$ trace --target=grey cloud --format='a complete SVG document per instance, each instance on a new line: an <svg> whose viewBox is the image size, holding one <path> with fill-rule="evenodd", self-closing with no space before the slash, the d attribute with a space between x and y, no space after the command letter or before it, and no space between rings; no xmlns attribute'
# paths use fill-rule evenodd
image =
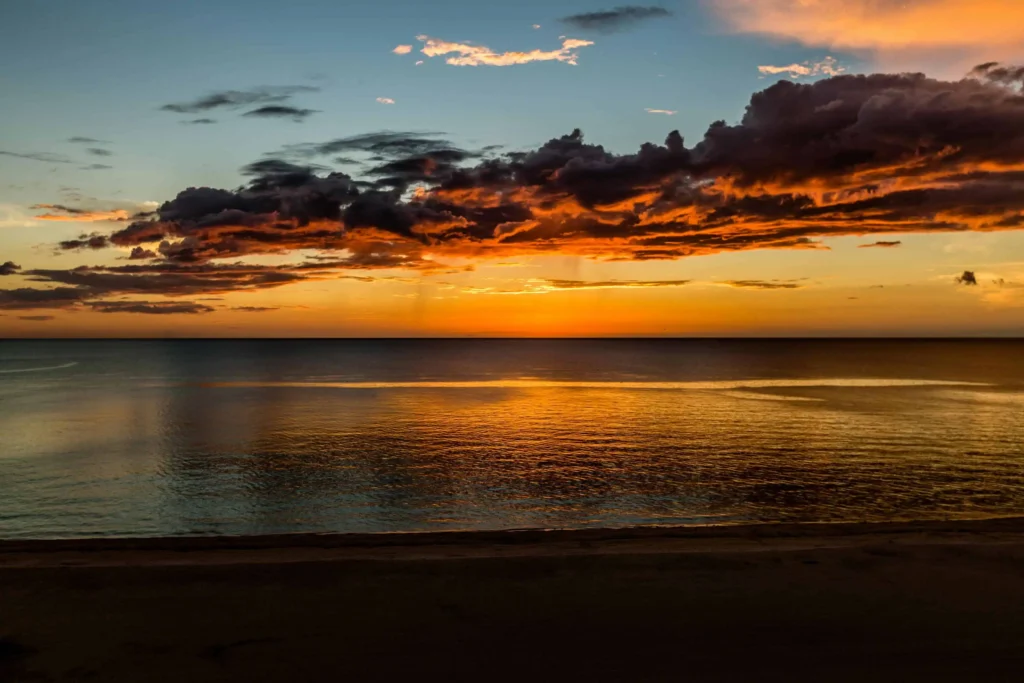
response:
<svg viewBox="0 0 1024 683"><path fill-rule="evenodd" d="M74 163L73 161L64 156L45 152L41 153L19 153L8 151L0 150L0 155L49 163L58 163L67 164Z"/></svg>
<svg viewBox="0 0 1024 683"><path fill-rule="evenodd" d="M193 314L208 313L217 310L209 306L195 302L161 302L139 301L111 302L97 301L86 303L93 310L100 313L129 313L154 315Z"/></svg>
<svg viewBox="0 0 1024 683"><path fill-rule="evenodd" d="M247 117L270 118L285 118L300 122L317 112L317 110L307 109L281 105L268 105L245 113L243 116Z"/></svg>
<svg viewBox="0 0 1024 683"><path fill-rule="evenodd" d="M17 272L21 270L21 267L12 261L6 261L0 265L0 276L4 276L16 274Z"/></svg>
<svg viewBox="0 0 1024 683"><path fill-rule="evenodd" d="M669 17L673 14L665 8L654 6L620 6L610 10L583 13L564 17L560 21L577 29L601 31L607 33L625 29L646 20Z"/></svg>
<svg viewBox="0 0 1024 683"><path fill-rule="evenodd" d="M286 101L296 94L320 91L318 87L300 85L296 86L269 86L259 87L248 90L231 90L212 93L189 102L162 105L161 110L179 113L189 113L193 114L205 112L217 109L233 109L245 106L271 104L277 104Z"/></svg>

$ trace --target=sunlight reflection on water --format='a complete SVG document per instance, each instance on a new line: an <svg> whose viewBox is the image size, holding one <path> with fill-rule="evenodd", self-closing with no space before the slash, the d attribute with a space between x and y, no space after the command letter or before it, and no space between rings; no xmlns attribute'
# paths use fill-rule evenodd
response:
<svg viewBox="0 0 1024 683"><path fill-rule="evenodd" d="M299 342L7 343L0 345L0 371L78 363L57 371L13 373L1 378L0 537L394 531L661 524L912 519L1024 514L1024 422L1020 344L913 342L661 342L616 342Z"/></svg>

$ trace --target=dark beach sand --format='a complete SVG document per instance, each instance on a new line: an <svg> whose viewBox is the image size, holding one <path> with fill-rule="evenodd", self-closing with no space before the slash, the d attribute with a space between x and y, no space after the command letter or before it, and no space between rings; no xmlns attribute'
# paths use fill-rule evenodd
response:
<svg viewBox="0 0 1024 683"><path fill-rule="evenodd" d="M701 681L1024 681L1024 519L964 522L400 535L0 542L0 681L370 681L374 680Z"/></svg>

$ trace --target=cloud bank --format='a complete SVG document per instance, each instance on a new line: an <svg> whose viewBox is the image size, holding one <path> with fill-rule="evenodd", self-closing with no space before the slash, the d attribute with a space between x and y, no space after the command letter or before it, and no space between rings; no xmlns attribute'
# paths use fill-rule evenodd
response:
<svg viewBox="0 0 1024 683"><path fill-rule="evenodd" d="M662 144L646 143L633 154L618 154L586 141L578 129L533 149L494 156L493 150L463 151L436 133L386 131L288 147L243 169L250 181L236 190L189 186L148 216L121 222L105 239L134 258L131 265L19 271L15 277L58 289L6 291L0 307L25 308L34 295L39 306L67 307L117 294L181 296L257 290L312 279L363 277L378 269L443 273L449 263L551 254L570 254L598 260L643 262L758 249L825 249L828 237L870 236L881 246L897 234L1014 230L1024 229L1024 97L1001 75L1014 69L990 64L976 78L950 82L913 74L833 77L806 84L783 81L753 95L742 119L734 125L715 121L692 147L674 130ZM376 159L361 179L320 168L337 155L356 153ZM239 260L262 254L294 255L319 252L319 259L285 266L251 266ZM758 288L793 289L800 283L771 281ZM81 238L67 248L89 248L93 235ZM755 288L757 281L729 281L728 286Z"/></svg>

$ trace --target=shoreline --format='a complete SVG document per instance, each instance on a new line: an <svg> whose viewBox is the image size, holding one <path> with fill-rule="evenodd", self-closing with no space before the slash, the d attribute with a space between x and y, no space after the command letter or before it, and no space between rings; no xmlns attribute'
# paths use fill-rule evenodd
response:
<svg viewBox="0 0 1024 683"><path fill-rule="evenodd" d="M655 681L1017 681L1024 656L1024 517L964 521L738 525L578 530L262 536L0 541L0 682L86 680L95 682L262 681L526 680Z"/></svg>
<svg viewBox="0 0 1024 683"><path fill-rule="evenodd" d="M755 524L573 529L520 529L489 531L445 531L336 534L306 533L240 536L207 536L0 540L0 568L194 565L232 565L371 560L385 561L549 557L566 556L780 551L849 548L880 544L905 545L1024 543L1024 516L973 520L890 522Z"/></svg>

